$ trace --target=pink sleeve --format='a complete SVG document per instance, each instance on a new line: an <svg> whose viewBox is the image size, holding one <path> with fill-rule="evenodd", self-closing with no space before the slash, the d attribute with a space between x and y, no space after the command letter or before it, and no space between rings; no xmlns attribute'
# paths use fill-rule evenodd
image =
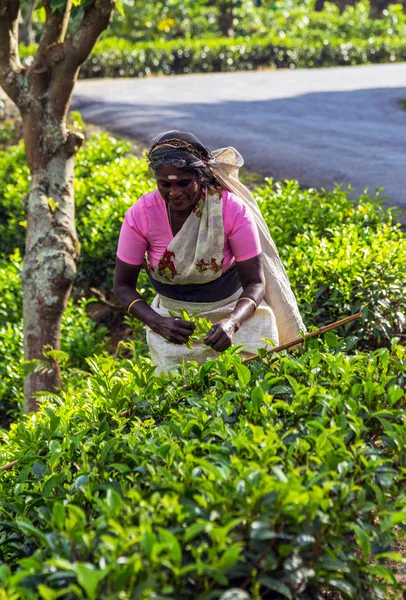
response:
<svg viewBox="0 0 406 600"><path fill-rule="evenodd" d="M224 217L225 230L231 250L237 262L247 260L261 254L261 247L257 227L252 214L248 207L237 197L229 192L227 196Z"/></svg>
<svg viewBox="0 0 406 600"><path fill-rule="evenodd" d="M124 262L136 265L142 265L149 241L147 240L148 230L147 223L142 204L142 200L138 200L126 213L124 221L121 228L118 244L117 257Z"/></svg>

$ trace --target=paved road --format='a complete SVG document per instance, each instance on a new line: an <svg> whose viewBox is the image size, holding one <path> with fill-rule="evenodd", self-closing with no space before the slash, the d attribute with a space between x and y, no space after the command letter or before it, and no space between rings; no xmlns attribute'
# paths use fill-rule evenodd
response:
<svg viewBox="0 0 406 600"><path fill-rule="evenodd" d="M286 70L164 77L143 79L99 80L80 81L77 85L72 107L81 110L86 119L119 133L142 140L147 140L160 131L175 128L192 131L212 148L233 145L243 153L247 165L277 179L297 179L306 187L332 187L335 182L350 183L360 191L367 185L370 189L384 187L393 204L406 209L406 111L400 107L399 101L406 98L406 63L398 64L304 70Z"/></svg>

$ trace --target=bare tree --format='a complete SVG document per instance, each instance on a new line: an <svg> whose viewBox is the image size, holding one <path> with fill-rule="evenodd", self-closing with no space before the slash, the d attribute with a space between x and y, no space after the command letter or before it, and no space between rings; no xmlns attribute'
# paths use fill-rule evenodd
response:
<svg viewBox="0 0 406 600"><path fill-rule="evenodd" d="M43 0L46 18L39 46L32 64L26 68L20 62L18 48L18 17L21 0L0 0L0 85L18 108L21 115L27 160L31 174L30 190L25 200L27 231L23 276L24 353L26 360L43 359L43 349L60 350L60 324L76 274L76 262L79 251L79 244L75 230L73 184L75 155L82 143L84 137L67 129L66 119L73 90L80 67L89 55L100 34L109 24L116 0L96 0L84 3L83 18L74 34L67 36L67 28L71 16L72 0L67 0L63 3L52 0ZM51 352L46 372L34 372L26 377L24 389L26 411L36 410L35 393L41 390L52 391L60 386L60 367Z"/></svg>

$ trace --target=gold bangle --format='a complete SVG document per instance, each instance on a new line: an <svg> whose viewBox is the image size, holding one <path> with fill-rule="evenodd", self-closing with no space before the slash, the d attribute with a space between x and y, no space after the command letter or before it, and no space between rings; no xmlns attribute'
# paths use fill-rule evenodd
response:
<svg viewBox="0 0 406 600"><path fill-rule="evenodd" d="M237 303L242 300L251 300L249 301L253 302L255 309L254 308L254 313L256 312L257 308L258 308L256 303L252 298L248 297L240 297L237 301Z"/></svg>
<svg viewBox="0 0 406 600"><path fill-rule="evenodd" d="M133 305L138 302L143 301L145 302L146 301L142 298L136 298L138 299L134 299L129 305L127 309L127 311L130 315L131 314L130 310Z"/></svg>

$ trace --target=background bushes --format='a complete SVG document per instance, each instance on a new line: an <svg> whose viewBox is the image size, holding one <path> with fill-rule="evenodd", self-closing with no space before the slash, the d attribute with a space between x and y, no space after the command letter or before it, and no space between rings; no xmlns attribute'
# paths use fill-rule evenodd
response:
<svg viewBox="0 0 406 600"><path fill-rule="evenodd" d="M255 70L261 68L306 68L340 66L375 63L397 62L406 60L406 42L403 38L382 37L348 40L332 37L326 37L321 32L319 38L315 35L311 39L270 37L262 38L247 38L177 41L139 43L135 44L119 38L108 38L99 42L88 60L81 69L80 74L81 78L104 77L141 77L153 74L162 74L167 75L206 72L231 72L239 70Z"/></svg>
<svg viewBox="0 0 406 600"><path fill-rule="evenodd" d="M81 69L80 77L140 77L155 74L174 74L246 70L265 68L302 68L325 67L401 61L406 60L406 17L401 4L395 4L388 7L379 19L370 19L368 2L361 2L340 12L334 4L326 3L323 11L314 11L310 2L298 4L281 3L256 9L236 8L235 27L235 37L230 39L219 36L213 28L213 7L208 7L208 17L203 19L204 7L192 9L189 34L185 34L185 26L180 26L178 17L165 19L160 31L148 32L148 26L142 26L143 38L140 42L136 23L127 31L125 23L127 18L117 15L112 27L95 47L89 59ZM36 47L21 47L22 59L30 62ZM146 17L144 21L154 27L159 27L160 20ZM166 5L166 10L178 10L177 3ZM194 25L202 27L202 31L193 29ZM135 15L135 20L140 18L139 9ZM182 31L180 35L173 35L177 31Z"/></svg>

